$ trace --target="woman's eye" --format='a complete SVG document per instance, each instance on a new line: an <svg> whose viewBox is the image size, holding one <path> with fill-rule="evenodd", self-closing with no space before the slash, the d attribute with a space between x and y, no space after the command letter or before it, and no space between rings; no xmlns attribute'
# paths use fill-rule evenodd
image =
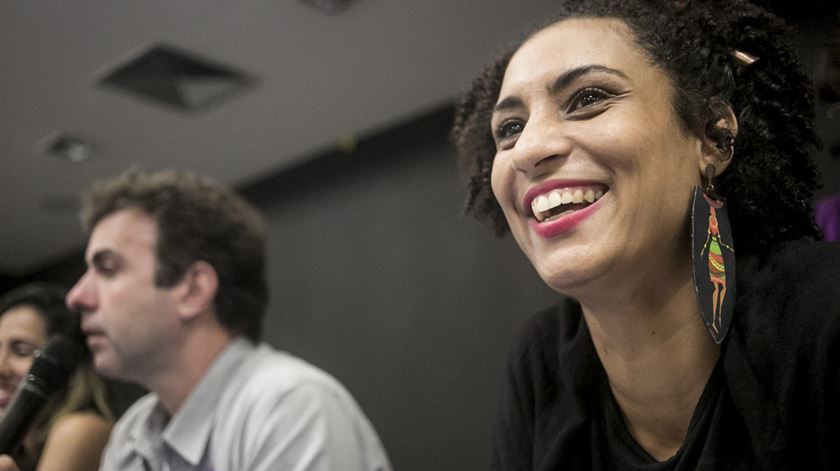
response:
<svg viewBox="0 0 840 471"><path fill-rule="evenodd" d="M26 343L20 342L22 343L16 343L12 345L12 350L16 356L24 357L28 357L33 355L37 348L33 345Z"/></svg>
<svg viewBox="0 0 840 471"><path fill-rule="evenodd" d="M497 138L507 138L516 135L520 134L524 129L524 125L521 121L515 120L509 120L504 122L498 127L497 132Z"/></svg>
<svg viewBox="0 0 840 471"><path fill-rule="evenodd" d="M568 107L568 112L573 112L578 110L598 103L610 97L610 94L599 88L586 88L581 90L574 95L571 100Z"/></svg>

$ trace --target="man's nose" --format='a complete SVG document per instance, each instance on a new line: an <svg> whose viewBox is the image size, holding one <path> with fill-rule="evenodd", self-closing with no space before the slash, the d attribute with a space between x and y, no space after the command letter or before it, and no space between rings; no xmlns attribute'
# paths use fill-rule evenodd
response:
<svg viewBox="0 0 840 471"><path fill-rule="evenodd" d="M68 293L66 297L66 304L69 309L82 312L88 312L94 310L96 306L96 300L95 293L92 287L89 270L81 277Z"/></svg>

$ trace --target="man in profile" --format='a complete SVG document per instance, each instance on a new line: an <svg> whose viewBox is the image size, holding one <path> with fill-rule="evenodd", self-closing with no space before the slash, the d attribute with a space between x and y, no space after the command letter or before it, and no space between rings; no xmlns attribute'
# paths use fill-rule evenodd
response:
<svg viewBox="0 0 840 471"><path fill-rule="evenodd" d="M101 470L292 470L389 471L391 466L374 429L349 393L331 376L301 360L261 343L261 322L267 302L263 224L257 211L227 188L191 174L174 172L146 173L130 171L114 179L94 185L84 196L81 218L90 236L85 256L88 268L67 296L67 305L83 313L82 325L98 372L108 377L137 383L152 391L132 406L117 423L102 459Z"/></svg>

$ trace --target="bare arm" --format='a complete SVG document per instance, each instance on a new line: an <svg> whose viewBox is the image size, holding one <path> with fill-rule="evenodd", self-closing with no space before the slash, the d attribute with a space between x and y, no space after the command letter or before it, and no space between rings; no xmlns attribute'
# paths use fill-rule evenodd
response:
<svg viewBox="0 0 840 471"><path fill-rule="evenodd" d="M73 413L59 419L49 432L38 466L38 471L94 471L98 470L103 449L107 443L111 425L99 416L92 413Z"/></svg>
<svg viewBox="0 0 840 471"><path fill-rule="evenodd" d="M7 455L2 455L0 458L0 471L20 471L16 465L12 459Z"/></svg>

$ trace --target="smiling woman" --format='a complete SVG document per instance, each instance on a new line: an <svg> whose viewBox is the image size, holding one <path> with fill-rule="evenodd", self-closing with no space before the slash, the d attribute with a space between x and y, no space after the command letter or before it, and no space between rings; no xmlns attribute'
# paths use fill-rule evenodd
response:
<svg viewBox="0 0 840 471"><path fill-rule="evenodd" d="M41 411L22 440L22 447L13 457L20 470L57 471L98 470L101 453L106 443L113 418L106 403L104 383L94 374L89 356L80 365L67 386L58 391ZM0 418L6 412L14 393L29 370L35 353L51 335L59 333L72 337L81 337L78 314L68 311L64 305L64 290L52 285L34 284L18 288L0 298Z"/></svg>
<svg viewBox="0 0 840 471"><path fill-rule="evenodd" d="M838 469L840 458L831 446L838 441L840 366L836 353L840 336L840 294L834 285L840 265L839 246L820 243L809 208L816 178L807 148L817 140L809 122L813 114L810 88L793 52L783 43L785 28L779 19L744 1L585 0L565 3L557 17L483 72L459 106L453 133L461 162L469 174L467 210L513 236L544 281L565 298L532 320L511 356L494 433L494 469L789 469Z"/></svg>

